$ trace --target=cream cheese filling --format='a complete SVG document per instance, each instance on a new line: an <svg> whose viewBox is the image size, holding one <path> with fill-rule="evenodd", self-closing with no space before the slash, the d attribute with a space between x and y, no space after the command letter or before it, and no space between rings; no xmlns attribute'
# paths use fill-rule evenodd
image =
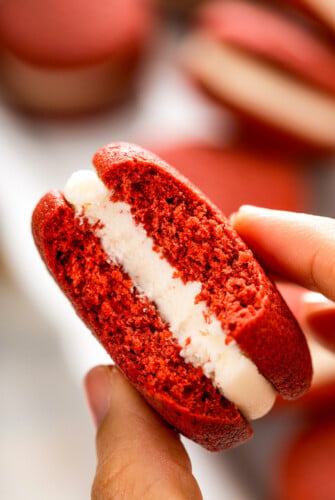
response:
<svg viewBox="0 0 335 500"><path fill-rule="evenodd" d="M205 302L194 303L203 285L199 282L189 282L185 284L180 278L174 277L175 270L157 251L153 250L153 239L149 237L141 224L135 224L129 204L121 202L112 202L110 198L111 194L93 171L78 171L70 178L65 187L64 195L79 217L83 214L92 226L99 222L103 223L93 229L103 248L111 261L120 265L130 277L136 289L147 296L155 305L163 320L169 325L169 329L181 348L181 355L187 363L191 363L196 367L201 367L204 373L224 396L236 405L247 419L258 419L270 410L276 398L276 393L272 385L261 375L253 362L241 352L235 341L226 344L226 334L223 330L221 324L215 317L206 318L207 307Z"/></svg>

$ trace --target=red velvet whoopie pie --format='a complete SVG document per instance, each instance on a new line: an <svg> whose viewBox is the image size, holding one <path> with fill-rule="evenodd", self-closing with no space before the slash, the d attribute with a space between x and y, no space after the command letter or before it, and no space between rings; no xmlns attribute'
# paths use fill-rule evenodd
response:
<svg viewBox="0 0 335 500"><path fill-rule="evenodd" d="M212 451L222 450L238 445L251 437L252 429L249 420L259 418L270 410L278 393L289 400L300 396L309 388L312 372L310 356L304 336L286 304L253 255L217 208L195 187L177 171L153 154L139 147L125 143L115 143L104 147L97 152L93 161L97 171L78 171L70 178L62 192L50 191L40 201L33 212L32 229L37 247L48 269L85 323L110 354L116 364L152 407L171 425L186 436Z"/></svg>

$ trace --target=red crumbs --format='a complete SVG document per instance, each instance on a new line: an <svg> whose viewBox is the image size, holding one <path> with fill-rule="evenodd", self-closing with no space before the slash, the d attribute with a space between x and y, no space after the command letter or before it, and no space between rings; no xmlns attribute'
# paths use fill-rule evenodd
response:
<svg viewBox="0 0 335 500"><path fill-rule="evenodd" d="M218 220L216 213L195 194L178 182L172 183L170 178L161 171L147 168L145 172L139 167L126 165L114 170L109 180L114 190L114 201L123 201L131 205L133 215L138 223L143 224L149 236L153 238L157 248L178 272L177 274L185 281L201 281L203 285L197 301L205 301L209 307L209 313L214 313L221 322L224 329L232 334L240 322L253 317L262 305L264 295L262 287L262 277L255 271L256 265L251 253L240 240L236 241L231 235L232 231L222 219Z"/></svg>
<svg viewBox="0 0 335 500"><path fill-rule="evenodd" d="M193 413L200 412L229 420L240 418L236 407L217 393L210 380L203 375L202 371L183 361L179 354L180 348L172 338L167 326L163 323L155 308L146 297L140 296L134 288L131 280L118 268L109 262L99 242L86 223L80 224L69 207L65 205L48 222L44 229L45 239L44 244L45 258L54 275L76 308L78 313L95 333L111 356L137 388L144 390L150 395L160 393L163 398L169 398L187 408Z"/></svg>
<svg viewBox="0 0 335 500"><path fill-rule="evenodd" d="M113 199L130 203L135 220L143 225L154 241L155 246L174 267L178 276L185 281L201 281L202 289L196 300L206 302L209 307L209 315L215 313L228 333L228 340L235 339L244 353L252 359L260 371L285 398L296 398L305 392L311 381L311 362L305 339L286 305L249 250L227 223L222 214L185 179L155 156L138 147L127 144L113 144L99 150L94 159L99 174L106 186L113 190ZM33 216L33 231L36 243L47 266L86 324L95 334L123 371L151 405L172 425L187 436L211 450L227 449L251 438L252 430L235 406L217 393L210 380L203 375L202 371L184 362L180 355L180 349L152 303L136 291L131 280L121 269L109 262L99 242L86 223L81 224L60 193L50 192L38 203Z"/></svg>
<svg viewBox="0 0 335 500"><path fill-rule="evenodd" d="M175 274L185 281L201 281L202 289L196 300L206 302L210 314L214 313L227 333L227 341L234 339L245 354L250 357L260 371L274 386L283 397L290 399L302 395L310 385L312 370L310 357L306 342L300 329L285 303L250 251L218 210L201 193L176 171L153 154L138 147L124 143L116 143L107 146L98 151L93 160L99 175L107 187L113 191L113 201L123 201L130 205L136 222L142 224L156 247L176 270Z"/></svg>

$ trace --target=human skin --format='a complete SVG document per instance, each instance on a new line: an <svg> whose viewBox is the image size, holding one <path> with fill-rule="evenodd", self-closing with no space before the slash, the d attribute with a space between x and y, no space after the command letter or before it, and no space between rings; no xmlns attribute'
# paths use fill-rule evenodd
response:
<svg viewBox="0 0 335 500"><path fill-rule="evenodd" d="M155 499L200 500L202 496L192 472L190 461L178 435L161 420L147 405L116 368L100 366L92 369L85 378L85 385L88 402L97 430L97 468L92 490L92 500L123 499L136 499L151 500ZM324 301L320 301L320 308L316 302L308 315L308 308L303 308L305 318L297 318L310 322L315 334L322 339L329 338L329 331L335 312L335 306L332 302L335 298L335 219L273 210L243 205L233 216L231 221L234 227L254 252L265 268L272 274L282 279L320 293L330 299L326 307L329 312L328 321L315 321L319 314L325 315Z"/></svg>
<svg viewBox="0 0 335 500"><path fill-rule="evenodd" d="M192 473L190 461L177 433L173 430L147 405L139 394L115 367L100 366L92 369L85 378L85 386L89 404L97 430L96 444L97 452L97 468L92 490L92 500L126 499L133 500L137 499L152 500L159 498L165 500L202 499L201 493Z"/></svg>

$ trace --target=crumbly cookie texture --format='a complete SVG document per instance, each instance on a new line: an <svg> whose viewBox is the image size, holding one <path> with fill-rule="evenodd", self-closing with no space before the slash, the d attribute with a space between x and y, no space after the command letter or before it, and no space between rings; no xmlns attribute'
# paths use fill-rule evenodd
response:
<svg viewBox="0 0 335 500"><path fill-rule="evenodd" d="M270 409L273 399L273 387L286 398L296 398L309 388L311 373L310 357L303 335L284 302L249 250L220 213L198 190L173 169L150 153L138 147L126 144L114 144L99 150L94 159L101 182L92 174L81 174L70 181L65 190L66 201L61 192L50 192L40 201L33 214L33 231L36 243L49 270L69 298L76 310L110 354L116 363L149 403L173 426L185 435L213 451L232 447L250 438L253 431L245 417L260 416L253 402L248 402L244 369L251 366L268 393L266 406ZM244 394L238 405L224 390L240 388ZM226 359L228 368L231 354L240 361L229 369L221 364L220 356ZM117 218L112 222L104 218L111 210ZM103 212L94 213L94 205L98 205ZM220 344L224 346L221 353L214 348ZM111 232L109 225L114 222L116 226ZM134 237L128 246L123 244Z"/></svg>

